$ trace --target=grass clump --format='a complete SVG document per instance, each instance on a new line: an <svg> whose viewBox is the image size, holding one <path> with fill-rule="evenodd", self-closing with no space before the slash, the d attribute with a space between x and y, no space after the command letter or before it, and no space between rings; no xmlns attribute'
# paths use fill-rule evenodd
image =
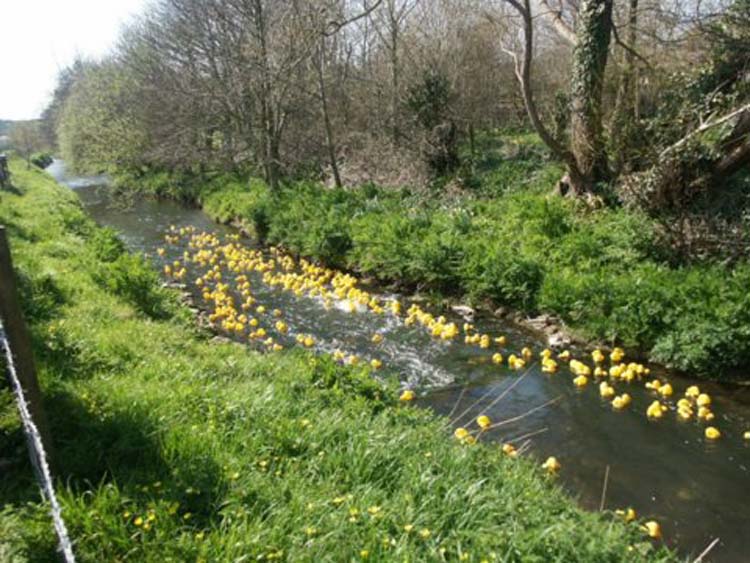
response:
<svg viewBox="0 0 750 563"><path fill-rule="evenodd" d="M510 459L493 446L465 446L449 439L441 421L424 410L397 405L395 387L374 381L366 367L341 367L330 359L295 350L266 356L237 345L212 343L180 314L154 318L127 294L100 282L101 271L125 257L107 233L87 220L74 196L37 171L23 171L15 160L12 169L22 194L2 197L0 221L9 225L14 256L38 301L25 309L32 328L41 381L58 457L57 489L79 561L98 561L373 560L444 560L568 561L671 560L672 554L645 541L642 532L607 515L583 512L529 459ZM0 394L0 447L11 463L0 483L0 553L9 560L56 561L55 541L47 506L39 501L12 401L5 389Z"/></svg>

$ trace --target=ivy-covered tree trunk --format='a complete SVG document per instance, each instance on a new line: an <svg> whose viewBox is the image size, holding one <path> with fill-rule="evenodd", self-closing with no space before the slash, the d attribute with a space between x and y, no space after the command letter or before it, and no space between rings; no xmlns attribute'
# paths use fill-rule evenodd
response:
<svg viewBox="0 0 750 563"><path fill-rule="evenodd" d="M596 183L608 179L608 163L602 132L602 92L612 28L612 14L613 0L582 0L579 7L576 35L577 41L574 51L571 90L571 151L576 164L570 171L570 185L575 193L580 194L594 191Z"/></svg>
<svg viewBox="0 0 750 563"><path fill-rule="evenodd" d="M633 50L636 46L637 30L638 0L629 0L628 21L628 37L627 41L630 49L623 49L623 63L619 78L617 95L610 130L610 145L613 158L612 168L614 176L618 176L622 172L629 172L624 170L632 144L633 132L636 120L636 110L637 88L635 73L635 55Z"/></svg>

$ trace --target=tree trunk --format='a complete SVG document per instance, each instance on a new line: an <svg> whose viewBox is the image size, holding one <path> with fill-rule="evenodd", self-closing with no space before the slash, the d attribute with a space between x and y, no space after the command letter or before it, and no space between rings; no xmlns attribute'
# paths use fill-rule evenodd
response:
<svg viewBox="0 0 750 563"><path fill-rule="evenodd" d="M613 159L613 172L616 177L621 173L625 164L627 151L630 147L631 132L635 122L636 95L635 80L635 56L632 49L635 49L637 38L637 20L638 0L630 0L628 16L628 45L631 49L623 49L623 67L620 75L610 134Z"/></svg>
<svg viewBox="0 0 750 563"><path fill-rule="evenodd" d="M608 180L609 175L607 159L602 132L602 92L612 26L612 0L582 0L578 11L577 43L574 50L571 91L571 150L576 163L577 173L570 176L572 190L577 194L593 191L597 182Z"/></svg>
<svg viewBox="0 0 750 563"><path fill-rule="evenodd" d="M316 65L321 106L323 116L326 139L327 150L334 180L335 185L338 189L342 187L342 183L338 166L336 152L336 146L334 138L333 129L330 117L328 105L328 101L323 70L325 59L325 50L324 39L321 39Z"/></svg>

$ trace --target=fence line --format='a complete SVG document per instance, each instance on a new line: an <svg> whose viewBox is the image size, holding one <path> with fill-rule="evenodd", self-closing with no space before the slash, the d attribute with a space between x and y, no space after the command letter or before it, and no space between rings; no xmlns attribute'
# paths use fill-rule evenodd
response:
<svg viewBox="0 0 750 563"><path fill-rule="evenodd" d="M0 339L6 360L10 384L15 395L29 449L29 453L32 465L44 497L49 501L51 508L51 513L60 548L65 563L75 563L72 546L62 514L62 510L57 499L52 481L51 473L40 433L30 414L29 406L17 374L12 351L3 326L0 323Z"/></svg>

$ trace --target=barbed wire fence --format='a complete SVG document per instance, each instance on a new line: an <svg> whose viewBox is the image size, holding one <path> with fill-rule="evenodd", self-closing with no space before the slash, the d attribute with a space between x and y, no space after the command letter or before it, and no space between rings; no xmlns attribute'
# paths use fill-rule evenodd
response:
<svg viewBox="0 0 750 563"><path fill-rule="evenodd" d="M0 321L0 343L5 359L9 383L15 396L25 435L28 445L29 454L36 477L44 498L49 502L54 526L58 539L60 550L65 563L74 563L75 559L71 541L64 521L62 517L62 510L55 492L50 469L48 459L39 430L34 422L21 384L16 369L13 354L4 327Z"/></svg>

